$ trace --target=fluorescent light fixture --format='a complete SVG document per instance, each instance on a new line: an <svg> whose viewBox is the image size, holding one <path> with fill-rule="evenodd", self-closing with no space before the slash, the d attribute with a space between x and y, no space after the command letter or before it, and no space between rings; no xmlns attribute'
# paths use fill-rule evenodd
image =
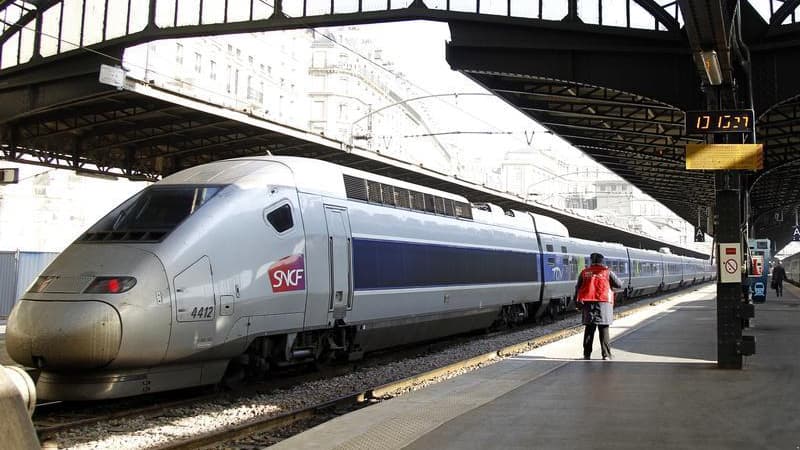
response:
<svg viewBox="0 0 800 450"><path fill-rule="evenodd" d="M713 49L709 51L701 51L700 55L705 71L706 76L709 83L714 86L722 84L723 78L717 54Z"/></svg>

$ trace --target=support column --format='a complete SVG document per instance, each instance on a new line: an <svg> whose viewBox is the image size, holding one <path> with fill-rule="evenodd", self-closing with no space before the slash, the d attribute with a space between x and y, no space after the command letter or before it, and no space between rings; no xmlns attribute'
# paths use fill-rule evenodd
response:
<svg viewBox="0 0 800 450"><path fill-rule="evenodd" d="M718 367L724 369L742 369L742 355L739 350L740 343L742 338L742 329L739 309L742 302L742 290L741 283L722 283L719 271L723 270L718 257L717 299L717 323ZM740 219L740 179L738 173L730 171L716 173L716 209L717 213L716 236L718 243L741 243L741 234L739 229Z"/></svg>

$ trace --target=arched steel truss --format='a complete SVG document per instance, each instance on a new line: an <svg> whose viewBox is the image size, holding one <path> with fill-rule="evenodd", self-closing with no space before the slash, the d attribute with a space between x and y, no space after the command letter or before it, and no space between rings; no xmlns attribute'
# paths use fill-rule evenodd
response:
<svg viewBox="0 0 800 450"><path fill-rule="evenodd" d="M25 76L29 70L91 52L103 52L157 39L421 19L465 23L560 28L592 24L614 30L615 34L645 30L680 39L685 32L678 0L624 0L626 14L610 20L603 0L565 0L553 9L543 8L544 0L325 0L61 0L0 0L0 79ZM100 171L114 171L132 178L152 178L185 166L222 158L274 152L337 159L337 153L297 136L266 130L232 119L206 114L125 92L108 91L14 117L13 124L5 123L0 157L15 160L31 159L42 164L75 168L93 165ZM464 72L646 192L692 223L714 203L713 174L684 171L683 146L704 140L702 136L686 136L683 130L684 111L680 107L617 89L514 72L469 69ZM750 191L754 219L768 216L766 212L785 207L800 198L800 171L797 166L800 123L800 99L793 97L766 110L758 120L758 137L767 148L766 168L772 170ZM763 35L783 39L779 45L800 47L800 29L795 16L800 0L768 0L768 11L759 11L765 21Z"/></svg>

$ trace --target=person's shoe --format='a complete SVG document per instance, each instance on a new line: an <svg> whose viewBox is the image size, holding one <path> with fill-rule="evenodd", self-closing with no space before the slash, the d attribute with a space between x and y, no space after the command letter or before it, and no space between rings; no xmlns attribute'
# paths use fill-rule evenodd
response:
<svg viewBox="0 0 800 450"><path fill-rule="evenodd" d="M613 358L611 354L607 355L605 355L601 358L604 360L612 360Z"/></svg>
<svg viewBox="0 0 800 450"><path fill-rule="evenodd" d="M590 355L584 355L583 358L585 360L590 360Z"/></svg>

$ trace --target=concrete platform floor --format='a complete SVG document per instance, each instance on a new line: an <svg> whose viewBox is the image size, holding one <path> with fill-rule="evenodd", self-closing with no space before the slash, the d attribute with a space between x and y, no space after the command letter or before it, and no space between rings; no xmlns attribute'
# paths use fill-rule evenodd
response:
<svg viewBox="0 0 800 450"><path fill-rule="evenodd" d="M755 325L744 333L757 336L756 354L745 359L744 370L723 370L716 367L716 318L715 285L709 285L644 311L616 321L611 330L614 361L600 361L597 339L593 360L583 361L580 334L413 393L337 418L275 445L280 449L385 449L396 448L423 449L531 449L800 449L800 289L787 285L782 299L769 298L766 304L756 305Z"/></svg>

